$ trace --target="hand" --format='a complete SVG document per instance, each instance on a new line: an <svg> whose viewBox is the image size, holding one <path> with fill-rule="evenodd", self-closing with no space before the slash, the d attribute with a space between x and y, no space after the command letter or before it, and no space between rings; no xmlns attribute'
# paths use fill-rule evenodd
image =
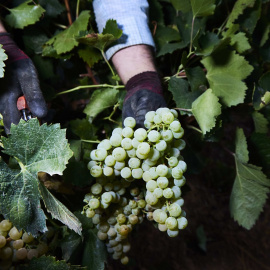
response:
<svg viewBox="0 0 270 270"><path fill-rule="evenodd" d="M33 115L39 118L45 117L47 113L47 107L40 88L37 72L31 59L19 49L8 33L0 33L0 44L2 44L6 54L8 55L8 60L5 62L6 66L4 76L5 77L0 79L0 112L3 116L6 133L9 133L11 123L18 124L22 115L17 108L17 100L20 96L24 95L29 108Z"/></svg>
<svg viewBox="0 0 270 270"><path fill-rule="evenodd" d="M127 93L126 98L123 105L122 117L123 121L126 117L131 117L135 118L137 124L136 127L144 127L145 114L150 111L154 111L159 108L167 106L162 94L162 89L160 81L156 72L144 72L134 76L128 81L126 85Z"/></svg>

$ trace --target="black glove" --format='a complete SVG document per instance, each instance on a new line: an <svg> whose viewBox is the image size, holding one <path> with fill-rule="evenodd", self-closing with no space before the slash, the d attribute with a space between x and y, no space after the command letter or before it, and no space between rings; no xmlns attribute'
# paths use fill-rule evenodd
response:
<svg viewBox="0 0 270 270"><path fill-rule="evenodd" d="M20 96L24 95L30 111L35 116L39 118L45 117L47 113L47 107L40 88L37 72L31 59L19 49L8 33L0 33L0 44L2 44L6 54L7 54L8 58L5 62L6 66L5 69L4 78L0 78L0 112L3 116L6 133L9 133L11 123L18 124L21 117L21 112L17 108L17 100Z"/></svg>
<svg viewBox="0 0 270 270"><path fill-rule="evenodd" d="M126 85L127 94L123 106L122 117L123 121L126 117L131 117L135 118L137 124L136 127L144 127L145 114L150 111L154 111L162 107L167 107L166 103L163 97L161 83L158 75L156 72L148 71L136 75L129 80Z"/></svg>

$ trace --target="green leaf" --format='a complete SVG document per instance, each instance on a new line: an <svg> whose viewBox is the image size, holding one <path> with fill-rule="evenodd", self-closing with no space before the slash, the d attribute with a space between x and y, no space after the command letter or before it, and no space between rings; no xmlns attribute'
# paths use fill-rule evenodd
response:
<svg viewBox="0 0 270 270"><path fill-rule="evenodd" d="M192 8L194 18L195 17L208 16L213 14L216 6L215 4L215 0L190 0Z"/></svg>
<svg viewBox="0 0 270 270"><path fill-rule="evenodd" d="M82 37L77 38L77 41L86 45L94 47L102 51L112 43L121 37L123 31L119 29L115 20L110 19L106 22L106 26L103 30L102 34L91 33L86 35Z"/></svg>
<svg viewBox="0 0 270 270"><path fill-rule="evenodd" d="M263 34L262 39L261 37L260 45L261 47L265 45L266 41L269 39L270 29L270 23L268 23L265 28Z"/></svg>
<svg viewBox="0 0 270 270"><path fill-rule="evenodd" d="M0 201L0 211L4 216L12 221L14 225L19 229L23 228L28 232L37 235L38 231L44 232L46 229L45 216L40 206L40 202L41 196L38 188L39 182L37 176L38 172L45 172L49 174L61 174L65 168L68 161L72 154L65 137L65 130L61 130L59 124L52 125L48 126L44 123L41 127L37 119L31 119L27 122L21 120L17 126L11 124L10 134L8 138L2 138L3 146L3 152L15 158L18 162L21 168L20 170L11 169L1 160L0 183L0 190L2 198Z"/></svg>
<svg viewBox="0 0 270 270"><path fill-rule="evenodd" d="M191 9L191 4L189 0L170 0L170 1L175 9L178 11L182 11L184 13L189 12Z"/></svg>
<svg viewBox="0 0 270 270"><path fill-rule="evenodd" d="M96 140L97 138L96 134L97 130L97 129L94 125L90 124L88 120L86 119L76 119L71 121L70 120L70 124L72 132L82 139L87 140Z"/></svg>
<svg viewBox="0 0 270 270"><path fill-rule="evenodd" d="M173 98L176 104L177 108L179 108L190 109L193 101L201 94L198 92L190 92L189 90L189 86L187 81L183 79L179 78L171 77L169 84L168 90L173 94Z"/></svg>
<svg viewBox="0 0 270 270"><path fill-rule="evenodd" d="M180 41L180 37L179 32L175 29L171 27L167 26L158 25L154 38L155 38L155 42L158 47L162 47L164 45L174 41Z"/></svg>
<svg viewBox="0 0 270 270"><path fill-rule="evenodd" d="M173 43L167 43L163 45L160 49L157 54L157 57L163 56L167 54L171 54L175 51L181 49L185 47L183 43L181 42L177 42Z"/></svg>
<svg viewBox="0 0 270 270"><path fill-rule="evenodd" d="M236 144L236 148L235 152L236 158L242 162L243 163L248 163L249 159L249 155L248 151L246 138L244 133L243 130L238 128L236 131L236 140L235 138Z"/></svg>
<svg viewBox="0 0 270 270"><path fill-rule="evenodd" d="M270 71L267 71L267 72L263 74L260 78L258 82L259 82L259 84L263 89L266 93L266 91L270 91Z"/></svg>
<svg viewBox="0 0 270 270"><path fill-rule="evenodd" d="M210 56L206 57L201 61L207 70L207 74L206 76L209 82L211 88L214 94L220 98L221 98L225 105L230 106L236 105L240 103L243 103L246 89L247 89L246 84L242 80L246 78L252 71L254 67L250 66L243 56L240 56L233 51L222 50Z"/></svg>
<svg viewBox="0 0 270 270"><path fill-rule="evenodd" d="M241 54L241 53L245 52L245 51L250 49L251 47L249 43L248 39L245 34L246 33L240 32L231 37L231 42L230 44L235 47L236 51Z"/></svg>
<svg viewBox="0 0 270 270"><path fill-rule="evenodd" d="M207 237L205 233L203 225L200 225L196 230L196 234L198 242L198 244L199 248L205 252L207 251L207 245L206 247L207 241Z"/></svg>
<svg viewBox="0 0 270 270"><path fill-rule="evenodd" d="M267 193L269 192L270 182L262 172L260 168L250 164L247 164L248 160L248 152L245 137L242 129L238 129L236 139L236 153L235 157L236 167L236 176L231 195L230 202L230 210L233 217L239 224L249 230L255 223L263 207L267 198ZM245 142L243 143L243 138Z"/></svg>
<svg viewBox="0 0 270 270"><path fill-rule="evenodd" d="M68 235L67 234L61 242L62 256L62 258L66 261L68 261L73 253L77 250L78 246L82 243L82 237L75 233L71 231Z"/></svg>
<svg viewBox="0 0 270 270"><path fill-rule="evenodd" d="M229 16L228 19L226 26L228 28L230 27L241 14L243 14L244 10L248 7L253 7L256 1L257 0L237 0L235 3L235 4L232 11Z"/></svg>
<svg viewBox="0 0 270 270"><path fill-rule="evenodd" d="M207 85L206 75L204 71L201 67L197 66L198 67L191 68L187 68L185 69L188 80L192 91L200 91L201 93L201 89L205 88Z"/></svg>
<svg viewBox="0 0 270 270"><path fill-rule="evenodd" d="M60 14L65 10L64 6L60 4L58 0L39 0L40 5L44 7L46 11L46 16L53 17L53 18L58 16Z"/></svg>
<svg viewBox="0 0 270 270"><path fill-rule="evenodd" d="M41 54L43 50L43 45L48 41L48 37L44 34L43 33L39 33L37 28L32 29L27 28L24 32L23 38L24 44L26 48L26 52L30 54L34 54L33 53L37 54Z"/></svg>
<svg viewBox="0 0 270 270"><path fill-rule="evenodd" d="M255 110L252 114L253 119L255 127L255 132L258 133L267 133L268 131L268 121L264 116L264 115L256 111Z"/></svg>
<svg viewBox="0 0 270 270"><path fill-rule="evenodd" d="M89 102L84 110L84 112L91 120L95 118L99 113L110 107L111 107L117 102L119 90L112 88L107 88L105 89L101 89L97 90L93 93Z"/></svg>
<svg viewBox="0 0 270 270"><path fill-rule="evenodd" d="M86 270L86 268L78 266L72 266L68 264L64 261L58 261L54 258L56 257L48 256L42 256L38 258L35 257L32 259L30 261L27 265L20 266L20 269L23 270L49 270L47 269L54 270L75 270L84 269Z"/></svg>
<svg viewBox="0 0 270 270"><path fill-rule="evenodd" d="M1 43L0 45L0 78L3 78L4 76L4 69L5 65L4 61L7 60L8 57L7 56L5 53L5 50L3 49Z"/></svg>
<svg viewBox="0 0 270 270"><path fill-rule="evenodd" d="M78 52L79 57L83 59L83 61L87 63L90 68L95 64L99 62L102 58L103 59L102 55L99 50L98 50L95 48L87 46L87 47L83 49L79 49Z"/></svg>
<svg viewBox="0 0 270 270"><path fill-rule="evenodd" d="M85 10L80 13L80 14L78 18L73 23L70 27L61 32L49 40L45 45L49 45L53 47L56 51L57 54L61 54L66 53L70 51L80 43L75 39L80 35L81 30L82 31L88 30L87 29L90 17L90 12Z"/></svg>
<svg viewBox="0 0 270 270"><path fill-rule="evenodd" d="M40 5L34 4L32 0L28 0L30 1L26 1L20 5L12 9L8 9L11 13L5 17L6 22L12 27L22 29L27 26L36 23L40 18L45 11Z"/></svg>
<svg viewBox="0 0 270 270"><path fill-rule="evenodd" d="M221 113L221 106L217 98L211 89L208 89L208 90L196 99L192 104L192 112L201 129L204 135L205 134L212 129L215 125L216 121L216 117L220 115Z"/></svg>
<svg viewBox="0 0 270 270"><path fill-rule="evenodd" d="M52 217L60 221L64 224L69 228L73 230L78 234L81 235L82 229L81 223L80 222L74 214L67 209L65 205L64 205L52 195L44 185L40 183L39 188L43 201L48 212L51 213Z"/></svg>

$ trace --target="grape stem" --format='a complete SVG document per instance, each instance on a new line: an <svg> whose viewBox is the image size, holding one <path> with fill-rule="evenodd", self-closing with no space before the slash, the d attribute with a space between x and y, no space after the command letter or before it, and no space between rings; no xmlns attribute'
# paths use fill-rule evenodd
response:
<svg viewBox="0 0 270 270"><path fill-rule="evenodd" d="M173 109L183 111L192 112L192 109L176 108Z"/></svg>
<svg viewBox="0 0 270 270"><path fill-rule="evenodd" d="M100 141L96 140L97 141L91 140L85 140L81 139L82 142L93 143L100 143Z"/></svg>
<svg viewBox="0 0 270 270"><path fill-rule="evenodd" d="M113 108L113 110L111 114L107 117L104 118L104 120L108 120L112 122L117 124L118 125L120 124L116 121L112 119L112 117L116 111L120 104L118 103L116 103Z"/></svg>
<svg viewBox="0 0 270 270"><path fill-rule="evenodd" d="M187 125L186 127L194 130L200 133L201 135L202 133L203 132L199 129L191 125Z"/></svg>

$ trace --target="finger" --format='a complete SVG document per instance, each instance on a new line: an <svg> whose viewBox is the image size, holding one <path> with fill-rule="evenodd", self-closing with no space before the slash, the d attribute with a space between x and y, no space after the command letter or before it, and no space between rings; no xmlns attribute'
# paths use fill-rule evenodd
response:
<svg viewBox="0 0 270 270"><path fill-rule="evenodd" d="M39 118L42 118L46 116L48 111L46 103L39 85L39 82L36 69L35 69L34 65L30 59L26 59L16 62L16 63L18 70L17 75L18 73L18 78L20 85L21 88L26 100L29 108L33 115L34 115Z"/></svg>

